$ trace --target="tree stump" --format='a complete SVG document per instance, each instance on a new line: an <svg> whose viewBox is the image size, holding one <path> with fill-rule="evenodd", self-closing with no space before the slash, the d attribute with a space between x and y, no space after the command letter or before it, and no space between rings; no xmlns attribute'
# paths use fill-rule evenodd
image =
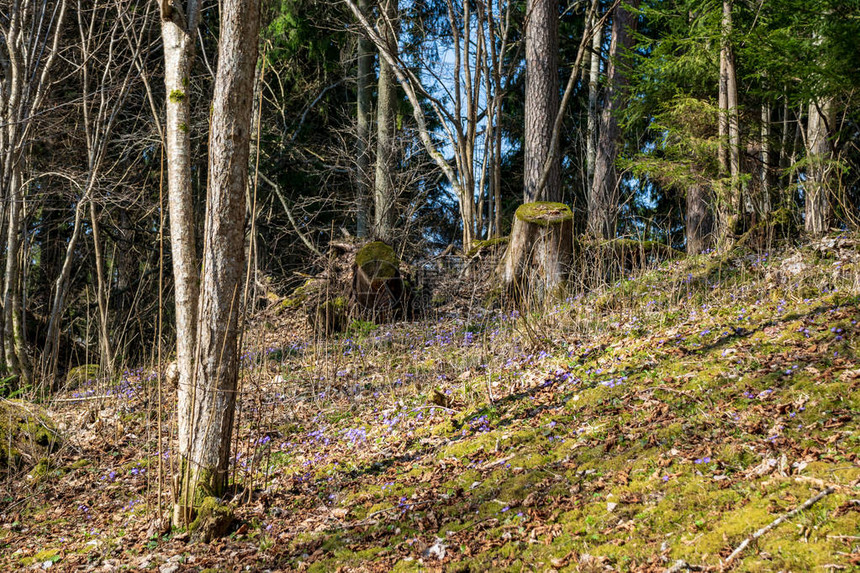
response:
<svg viewBox="0 0 860 573"><path fill-rule="evenodd" d="M308 309L308 319L311 326L316 333L328 335L345 331L348 326L347 302L345 298L341 296L336 296L332 298L319 300L314 302L312 307Z"/></svg>
<svg viewBox="0 0 860 573"><path fill-rule="evenodd" d="M352 287L352 301L360 315L374 321L384 321L393 320L405 316L408 299L408 292L399 268L400 262L392 247L380 241L374 241L364 246L356 252L354 261Z"/></svg>
<svg viewBox="0 0 860 573"><path fill-rule="evenodd" d="M557 294L568 277L572 263L574 241L572 225L573 215L569 207L561 203L547 202L535 202L522 204L516 211L508 249L497 267L497 273L500 277L506 290L520 300L542 301Z"/></svg>

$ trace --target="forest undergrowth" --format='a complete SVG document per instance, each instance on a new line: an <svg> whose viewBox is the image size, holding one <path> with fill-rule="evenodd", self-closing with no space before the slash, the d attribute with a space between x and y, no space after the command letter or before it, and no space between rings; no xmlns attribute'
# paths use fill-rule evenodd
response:
<svg viewBox="0 0 860 573"><path fill-rule="evenodd" d="M300 316L276 303L253 318L246 333L233 464L235 522L227 536L204 544L190 532L169 529L161 517L169 512L175 393L154 368L129 371L113 380L81 379L44 404L29 404L58 426L52 451L20 473L5 468L0 490L0 564L9 569L95 570L404 571L551 571L839 571L860 569L860 435L857 431L860 373L856 350L860 333L860 238L836 236L803 246L760 252L743 249L666 262L634 273L600 289L576 294L543 311L491 309L473 301L458 307L445 300L422 321L378 325L355 320L346 334L316 338ZM783 521L753 539L757 531L783 517Z"/></svg>

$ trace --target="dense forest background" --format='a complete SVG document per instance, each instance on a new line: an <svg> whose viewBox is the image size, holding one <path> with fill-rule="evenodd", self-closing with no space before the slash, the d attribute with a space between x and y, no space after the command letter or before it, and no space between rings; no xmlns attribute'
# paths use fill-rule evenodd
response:
<svg viewBox="0 0 860 573"><path fill-rule="evenodd" d="M571 206L574 234L604 240L623 238L655 242L693 253L723 248L765 220L815 234L856 225L860 161L857 91L860 86L860 59L856 48L860 19L857 3L832 0L716 1L646 0L627 2L440 2L264 1L253 100L245 233L255 298L290 290L315 271L332 240L382 238L409 262L443 253L449 245L464 254L510 232L514 211L524 202L545 198ZM168 89L177 65L165 51L165 3L142 0L46 1L5 0L0 7L0 123L3 260L3 393L30 388L79 363L132 364L151 359L160 336L170 348L174 320L171 228L167 215L169 140L178 133L188 141L184 180L190 193L191 245L200 254L208 175L209 127L219 40L218 2L175 4L176 15L200 13L186 23L187 73L178 88ZM173 104L185 111L179 120L165 114Z"/></svg>

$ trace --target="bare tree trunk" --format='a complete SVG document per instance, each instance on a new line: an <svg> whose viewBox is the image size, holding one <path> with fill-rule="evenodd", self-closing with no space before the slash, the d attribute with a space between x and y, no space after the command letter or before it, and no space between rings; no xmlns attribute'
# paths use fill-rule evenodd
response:
<svg viewBox="0 0 860 573"><path fill-rule="evenodd" d="M719 102L720 109L719 124L719 161L723 177L729 176L729 187L720 200L720 242L727 240L735 230L741 210L742 203L740 193L740 153L739 122L737 103L737 79L731 37L733 24L732 17L732 8L733 0L723 0L722 7L720 65Z"/></svg>
<svg viewBox="0 0 860 573"><path fill-rule="evenodd" d="M12 168L12 176L9 187L9 198L4 286L3 291L4 334L3 338L6 365L14 373L19 374L21 387L31 383L31 373L28 363L22 329L23 322L21 300L21 269L19 263L19 237L22 225L21 211L24 198L20 168Z"/></svg>
<svg viewBox="0 0 860 573"><path fill-rule="evenodd" d="M830 141L830 130L833 123L833 102L828 97L818 101L811 102L809 107L806 139L808 162L807 176L804 183L805 211L805 231L812 236L820 236L828 232L831 214L829 180L832 147Z"/></svg>
<svg viewBox="0 0 860 573"><path fill-rule="evenodd" d="M370 142L372 119L372 109L373 53L373 43L362 34L358 41L357 106L357 186L356 190L357 204L356 229L357 237L361 239L367 237L368 198L371 192L371 175L370 171L371 161ZM359 0L358 7L366 15L370 9L368 0Z"/></svg>
<svg viewBox="0 0 860 573"><path fill-rule="evenodd" d="M87 149L87 177L83 186L77 184L81 194L75 209L74 227L66 251L60 274L56 281L42 362L43 372L50 379L56 375L58 358L60 325L77 245L81 233L85 206L89 205L100 177L100 172L117 118L128 94L132 75L137 68L133 63L140 55L145 27L136 34L120 34L120 28L125 24L115 16L111 3L93 4L93 12L103 9L103 16L86 18L78 0L78 27L80 56L83 62L81 66L83 123ZM92 58L92 51L99 41L107 38L108 44L107 57L99 62ZM101 37L93 32L95 21L110 22L111 29ZM89 77L90 65L94 68L101 81L96 89L90 90ZM120 37L128 43L127 50L120 50ZM120 84L111 84L114 75L122 78ZM120 57L121 53L128 57L124 62ZM91 216L95 213L91 206Z"/></svg>
<svg viewBox="0 0 860 573"><path fill-rule="evenodd" d="M235 409L238 373L238 322L242 283L244 242L245 190L247 181L253 87L260 16L260 0L223 0L217 74L211 118L208 201L206 210L202 284L197 339L198 362L193 383L193 405L190 416L180 427L191 430L179 438L187 455L183 457L180 478L181 488L179 507L174 516L185 525L204 496L223 494L227 485L229 456ZM179 416L187 416L188 412L179 411Z"/></svg>
<svg viewBox="0 0 860 573"><path fill-rule="evenodd" d="M0 150L0 197L8 203L5 214L7 227L6 262L3 290L4 308L3 343L7 360L12 353L15 362L6 364L13 372L20 375L24 384L28 384L32 379L25 348L22 290L26 285L22 282L19 250L25 185L24 161L36 117L52 84L52 68L61 50L60 41L66 16L67 0L60 0L53 2L13 2L0 19L0 36L5 44L0 49Z"/></svg>
<svg viewBox="0 0 860 573"><path fill-rule="evenodd" d="M182 11L180 3L173 5L165 0L161 4L161 30L164 47L166 103L165 143L168 171L168 192L171 257L173 269L177 348L177 362L179 377L177 396L180 456L184 459L189 455L187 437L190 433L192 390L197 313L199 294L198 260L195 243L195 221L192 197L192 178L190 148L190 99L189 91L190 69L193 56L200 10L199 0L187 0Z"/></svg>
<svg viewBox="0 0 860 573"><path fill-rule="evenodd" d="M772 134L771 113L771 106L769 102L762 103L761 114L761 168L760 179L761 195L759 203L759 210L764 217L772 210L771 187L771 138Z"/></svg>
<svg viewBox="0 0 860 573"><path fill-rule="evenodd" d="M58 364L60 337L60 324L74 259L74 255L82 230L82 224L84 209L90 199L92 187L88 186L81 195L76 206L72 233L68 243L59 275L55 282L45 346L42 359L42 374L51 380L56 376Z"/></svg>
<svg viewBox="0 0 860 573"><path fill-rule="evenodd" d="M506 9L503 9L500 2L498 15L500 23L496 23L493 2L488 2L482 12L486 20L488 36L487 67L486 76L492 88L487 88L488 97L492 94L491 105L488 111L488 125L493 128L487 134L488 146L492 155L490 167L492 202L492 237L502 236L502 205L501 192L503 131L501 127L504 87L502 79L504 62L502 56L507 51L511 3L506 4Z"/></svg>
<svg viewBox="0 0 860 573"><path fill-rule="evenodd" d="M105 267L104 259L100 237L100 231L95 202L90 201L89 207L96 267L96 295L99 314L99 342L102 368L109 376L113 371L113 357L112 346L110 341L107 290Z"/></svg>
<svg viewBox="0 0 860 573"><path fill-rule="evenodd" d="M598 91L603 34L602 30L592 31L592 45L588 81L588 113L586 135L586 174L585 185L589 188L593 187L596 155L596 147L598 131ZM594 13L590 27L594 27L599 19L598 14Z"/></svg>
<svg viewBox="0 0 860 573"><path fill-rule="evenodd" d="M707 186L702 183L696 183L687 188L686 201L686 219L685 223L686 241L686 251L688 255L698 254L710 248L712 243L712 234L713 220L711 212L711 195Z"/></svg>
<svg viewBox="0 0 860 573"><path fill-rule="evenodd" d="M719 72L718 103L719 110L718 123L718 161L720 169L720 176L725 177L729 172L727 151L728 133L727 93L728 89L727 71L727 62L726 64L727 51L725 47L728 40L723 36L720 49ZM726 35L723 29L723 35Z"/></svg>
<svg viewBox="0 0 860 573"><path fill-rule="evenodd" d="M380 58L380 67L378 83L377 122L377 144L375 178L374 182L375 224L375 236L384 241L390 241L395 219L395 189L394 184L396 164L395 159L396 149L395 140L397 104L396 79L391 65ZM398 8L397 0L384 0L382 7L385 14L382 26L383 36L387 49L393 54L397 54L397 34Z"/></svg>
<svg viewBox="0 0 860 573"><path fill-rule="evenodd" d="M540 189L541 175L551 147L553 124L559 109L558 60L558 0L528 0L526 7L526 72L525 109L524 178L524 203L539 201L559 201L561 196L560 165L558 154L552 160L551 170L544 187Z"/></svg>
<svg viewBox="0 0 860 573"><path fill-rule="evenodd" d="M599 135L596 153L594 177L588 204L588 232L593 236L606 239L615 237L617 230L617 224L620 196L620 180L615 167L618 152L617 148L620 132L616 115L626 99L627 78L622 59L626 51L632 47L633 39L632 32L636 25L636 15L624 6L618 6L613 16L612 33L606 77L607 84L599 127ZM637 10L639 4L638 0L634 0L627 5L633 10Z"/></svg>
<svg viewBox="0 0 860 573"><path fill-rule="evenodd" d="M731 178L731 188L732 208L735 216L740 216L743 203L743 199L741 195L740 168L740 143L737 80L734 54L730 38L726 45L727 53L727 102L728 122L729 170ZM724 5L726 11L727 33L730 34L732 29L731 0L725 0Z"/></svg>
<svg viewBox="0 0 860 573"><path fill-rule="evenodd" d="M789 104L789 100L787 95L785 95L783 104L782 117L781 135L779 155L779 161L780 175L777 182L782 186L786 186L786 179L784 174L789 166L789 152L788 147L789 137L789 133L795 131L789 120L791 111Z"/></svg>

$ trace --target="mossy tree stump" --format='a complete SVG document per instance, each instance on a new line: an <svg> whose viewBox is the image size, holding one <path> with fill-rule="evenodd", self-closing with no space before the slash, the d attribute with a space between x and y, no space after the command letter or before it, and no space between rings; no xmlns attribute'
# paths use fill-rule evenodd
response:
<svg viewBox="0 0 860 573"><path fill-rule="evenodd" d="M327 335L342 332L347 328L348 324L347 301L343 296L335 296L335 297L318 301L308 312L308 319L315 332L322 333Z"/></svg>
<svg viewBox="0 0 860 573"><path fill-rule="evenodd" d="M568 277L573 259L573 213L566 204L552 202L535 202L522 204L516 211L508 248L496 271L507 291L520 299L542 300L558 291Z"/></svg>
<svg viewBox="0 0 860 573"><path fill-rule="evenodd" d="M359 314L372 320L391 320L404 316L408 300L408 292L399 268L400 262L393 248L382 241L375 241L365 245L356 252L353 266L352 299Z"/></svg>
<svg viewBox="0 0 860 573"><path fill-rule="evenodd" d="M217 497L206 497L202 502L188 528L191 533L192 539L206 543L226 535L234 521L234 509L232 505L221 503Z"/></svg>

